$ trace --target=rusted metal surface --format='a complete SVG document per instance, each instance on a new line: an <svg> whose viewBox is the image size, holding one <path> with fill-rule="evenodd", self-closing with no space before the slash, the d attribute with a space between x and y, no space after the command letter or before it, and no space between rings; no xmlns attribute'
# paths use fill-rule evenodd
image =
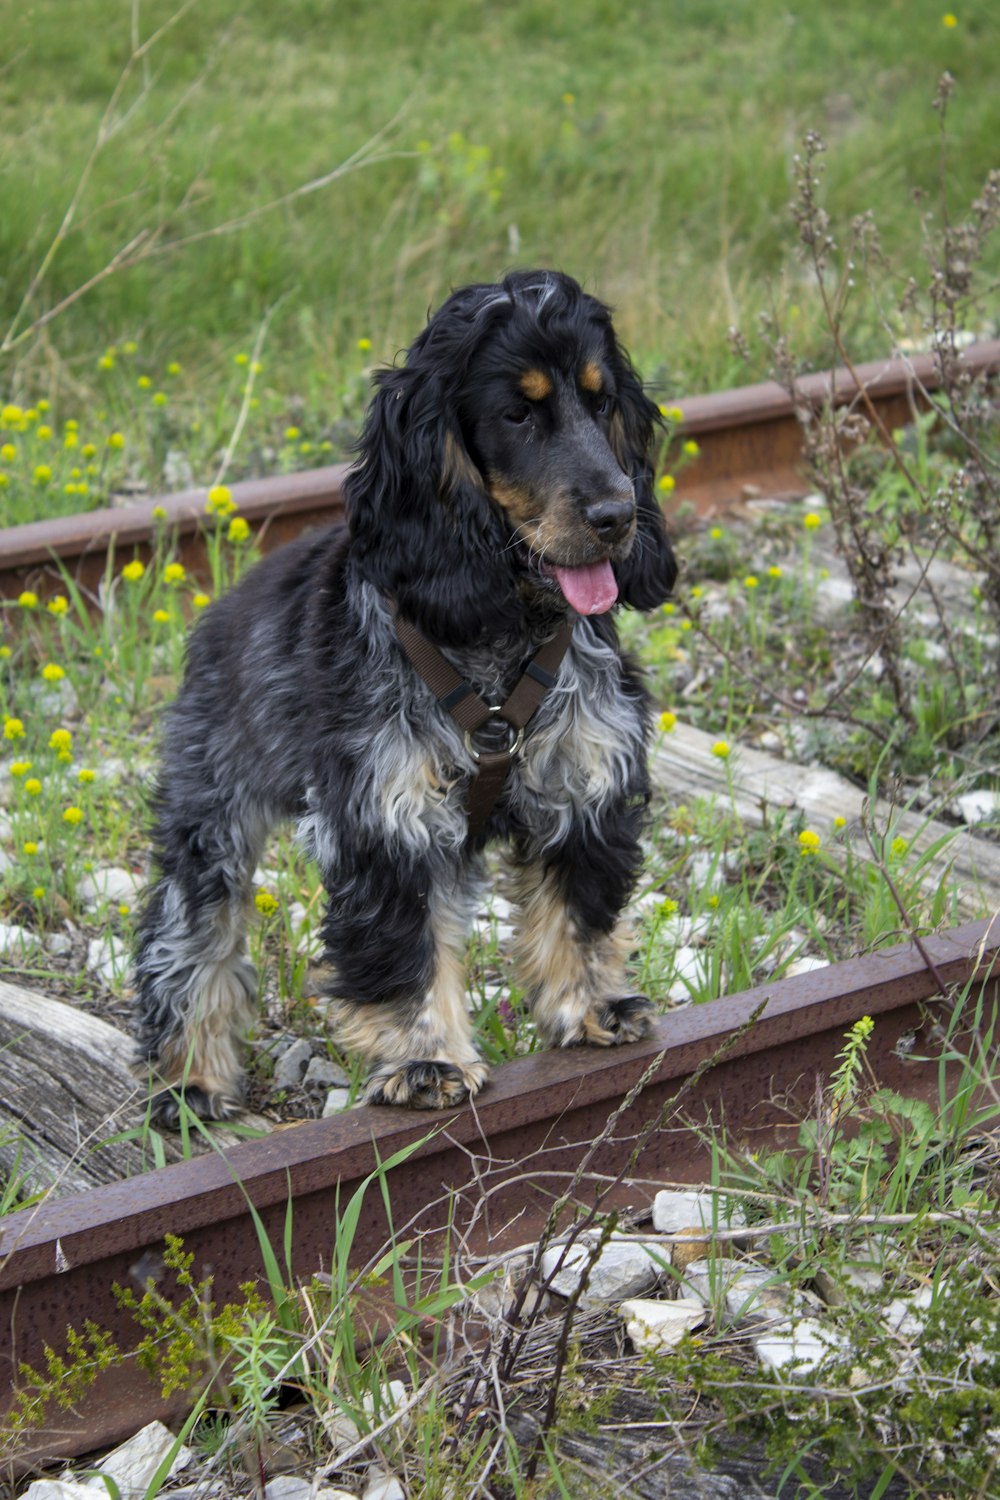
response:
<svg viewBox="0 0 1000 1500"><path fill-rule="evenodd" d="M679 403L684 414L683 435L699 442L700 456L678 476L676 498L689 501L704 515L751 494L782 499L800 497L806 492L802 470L802 432L797 407L817 410L830 403L840 406L853 402L863 411L857 395L862 386L889 430L909 423L927 404L924 392L933 392L941 383L934 357L920 354L910 358L868 362L855 366L856 379L844 368L801 377L795 402L780 385L770 382L692 398ZM972 344L963 354L964 366L975 375L1000 373L1000 340Z"/></svg>
<svg viewBox="0 0 1000 1500"><path fill-rule="evenodd" d="M865 1013L877 1020L869 1056L880 1082L936 1098L938 1064L906 1060L922 1053L926 1036L906 1055L898 1042L919 1031L936 982L915 947L906 945L660 1018L651 1039L618 1050L543 1052L498 1067L474 1107L427 1115L366 1107L326 1121L307 1121L221 1155L201 1157L0 1221L0 1325L4 1330L0 1389L7 1390L18 1360L40 1365L45 1343L60 1349L67 1329L91 1318L131 1348L136 1331L114 1302L112 1283L137 1285L156 1264L166 1233L182 1236L198 1277L212 1272L217 1302L237 1297L239 1284L262 1273L261 1259L247 1201L256 1206L280 1255L288 1195L294 1200L294 1275L301 1278L329 1268L338 1207L377 1166L400 1148L420 1142L412 1158L388 1174L395 1234L440 1230L447 1218L446 1194L454 1193L453 1222L474 1250L494 1249L531 1240L558 1194L632 1086L655 1064L646 1088L597 1151L576 1197L591 1201L601 1189L599 1175L620 1172L645 1121L657 1121L630 1175L608 1201L643 1205L659 1182L704 1180L708 1153L691 1124L726 1124L728 1131L752 1144L788 1126L790 1102L808 1109L818 1075L827 1078L847 1027ZM76 1453L121 1438L166 1409L151 1383L130 1364L107 1373L76 1413L59 1413L59 1431L38 1439L38 1456ZM963 985L976 973L997 997L1000 922L973 924L924 940L938 975L949 985ZM359 1271L391 1238L379 1192L372 1187L366 1198L350 1262ZM692 1085L694 1071L729 1042L731 1049ZM765 999L764 1013L751 1029L731 1039Z"/></svg>
<svg viewBox="0 0 1000 1500"><path fill-rule="evenodd" d="M766 383L690 398L679 403L684 415L679 436L697 440L700 455L679 472L673 504L688 503L704 515L720 510L751 493L787 499L807 493L802 473L802 434L795 403L777 383ZM204 565L203 526L207 491L197 489L118 509L98 511L0 530L0 598L14 598L29 585L45 595L60 587L58 562L87 589L95 590L106 568L108 548L147 559L157 523L152 512L159 507L167 516L157 524L177 529L182 561L196 573ZM348 465L339 465L232 485L232 497L267 551L310 526L326 524L343 517L343 481ZM931 356L916 356L912 359L871 362L857 366L856 374L889 428L906 423L923 404L921 389L933 391L940 382ZM858 385L845 369L803 377L799 384L798 403L818 407L833 399L838 405L857 399ZM974 373L1000 373L1000 340L975 344L963 353L964 364Z"/></svg>

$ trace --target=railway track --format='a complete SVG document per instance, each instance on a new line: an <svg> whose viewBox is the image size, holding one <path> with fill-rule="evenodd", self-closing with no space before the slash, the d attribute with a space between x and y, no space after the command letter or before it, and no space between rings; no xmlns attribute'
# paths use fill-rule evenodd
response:
<svg viewBox="0 0 1000 1500"><path fill-rule="evenodd" d="M868 1059L882 1083L936 1099L940 1065L912 1060L929 1054L939 979L951 988L980 983L991 1000L1000 998L1000 922L971 924L925 940L924 952L909 944L661 1018L650 1040L609 1052L543 1052L500 1066L476 1105L429 1117L370 1107L280 1130L264 1138L0 1219L0 1391L9 1391L20 1361L42 1366L46 1345L60 1349L67 1329L90 1319L130 1347L137 1330L113 1299L112 1283L137 1285L157 1262L167 1233L182 1236L198 1278L211 1271L218 1303L238 1297L239 1284L262 1273L252 1203L276 1246L281 1244L289 1195L293 1201L295 1277L329 1269L335 1210L391 1154L411 1146L413 1157L387 1175L395 1227L430 1236L442 1230L451 1196L454 1230L474 1252L528 1241L630 1090L648 1073L643 1090L610 1130L578 1186L578 1196L609 1206L643 1208L659 1184L705 1180L709 1154L695 1127L724 1121L729 1131L750 1141L779 1137L793 1100L807 1108L818 1079L829 1076L846 1027L866 1013L877 1021ZM675 498L707 514L749 494L802 495L800 422L794 405L777 386L766 385L685 401L682 436L698 440L700 457L680 474ZM156 503L178 533L187 565L197 568L205 493L197 490L122 509L60 519L0 532L0 597L58 586L59 564L91 588L104 572L109 547L140 555L150 546ZM106 1372L78 1409L59 1414L59 1431L24 1443L22 1460L77 1454L118 1440L171 1408L130 1362ZM233 486L234 499L267 548L342 514L344 465ZM930 361L862 366L857 372L888 426L906 420L934 383ZM353 1251L358 1270L384 1247L391 1234L379 1193L367 1196ZM801 399L852 401L858 387L843 373L806 380ZM970 369L1000 371L1000 340L966 352ZM656 1121L631 1174L609 1189L645 1124Z"/></svg>
<svg viewBox="0 0 1000 1500"><path fill-rule="evenodd" d="M876 1020L868 1058L880 1083L936 1100L940 1073L930 1040L939 978L950 988L981 984L987 999L1000 999L1000 922L974 923L924 940L926 958L909 944L661 1017L649 1040L610 1051L541 1052L500 1066L475 1105L429 1117L372 1106L281 1130L267 1137L7 1217L0 1222L0 1324L5 1332L1 1390L8 1391L19 1360L42 1366L46 1344L59 1348L68 1328L92 1320L131 1348L138 1334L113 1297L113 1283L136 1287L156 1267L166 1233L182 1236L197 1277L212 1273L217 1303L239 1298L239 1284L263 1274L251 1202L277 1248L282 1245L289 1195L293 1204L295 1277L329 1270L336 1209L393 1153L415 1145L413 1157L386 1175L396 1234L435 1236L448 1221L468 1252L491 1253L529 1241L627 1094L647 1072L645 1088L612 1127L577 1188L577 1201L641 1210L660 1184L707 1181L709 1150L695 1127L721 1124L751 1147L774 1140L814 1096L816 1080L828 1078L847 1027L864 1014ZM38 1458L83 1452L127 1436L144 1422L175 1413L128 1362L105 1373L77 1411L59 1413L59 1429L39 1440ZM369 1190L354 1244L352 1264L360 1272L392 1239L379 1191ZM645 1124L656 1121L631 1174L610 1190Z"/></svg>
<svg viewBox="0 0 1000 1500"><path fill-rule="evenodd" d="M909 421L939 383L933 358L926 355L907 360L876 361L856 366L856 379L844 369L803 377L799 384L797 405L779 385L769 382L690 398L680 403L683 416L677 438L697 441L699 456L680 470L672 503L692 505L700 514L709 514L751 495L792 499L808 492L802 472L802 431L798 408L857 402L861 385L888 429ZM88 588L95 589L106 567L108 549L146 558L157 524L154 509L166 517L159 522L176 531L183 562L195 571L204 560L202 536L206 497L204 489L195 489L120 508L89 512L0 530L0 598L13 599L28 585L44 594L58 588L60 564ZM327 524L343 517L343 482L348 466L341 464L232 485L233 499L267 551L311 526ZM962 357L971 373L1000 373L1000 339L972 345Z"/></svg>

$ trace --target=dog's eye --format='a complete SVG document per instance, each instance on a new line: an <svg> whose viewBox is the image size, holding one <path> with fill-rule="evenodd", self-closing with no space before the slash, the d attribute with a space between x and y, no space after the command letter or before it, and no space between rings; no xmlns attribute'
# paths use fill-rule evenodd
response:
<svg viewBox="0 0 1000 1500"><path fill-rule="evenodd" d="M604 417L611 414L613 407L613 398L609 393L598 397L596 403L595 408L597 415Z"/></svg>
<svg viewBox="0 0 1000 1500"><path fill-rule="evenodd" d="M526 401L513 403L504 413L504 420L512 425L522 426L531 419L531 405Z"/></svg>

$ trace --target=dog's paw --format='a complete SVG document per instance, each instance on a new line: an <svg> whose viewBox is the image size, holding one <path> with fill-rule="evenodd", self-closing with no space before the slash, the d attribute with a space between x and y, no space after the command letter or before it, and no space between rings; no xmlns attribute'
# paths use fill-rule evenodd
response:
<svg viewBox="0 0 1000 1500"><path fill-rule="evenodd" d="M619 1045L642 1039L649 1034L657 1012L652 1002L644 995L629 995L596 1002L587 1010L571 1033L561 1036L558 1044L564 1047L579 1044L607 1047Z"/></svg>
<svg viewBox="0 0 1000 1500"><path fill-rule="evenodd" d="M201 1086L189 1083L185 1086L165 1089L153 1095L149 1103L149 1119L152 1126L177 1132L180 1127L182 1112L186 1111L207 1122L218 1122L228 1120L238 1114L242 1106L238 1098L219 1092L210 1092Z"/></svg>
<svg viewBox="0 0 1000 1500"><path fill-rule="evenodd" d="M485 1063L474 1063L461 1067L445 1061L413 1061L400 1066L386 1065L375 1070L366 1082L365 1099L367 1103L399 1106L415 1109L447 1109L460 1105L478 1093L489 1073Z"/></svg>

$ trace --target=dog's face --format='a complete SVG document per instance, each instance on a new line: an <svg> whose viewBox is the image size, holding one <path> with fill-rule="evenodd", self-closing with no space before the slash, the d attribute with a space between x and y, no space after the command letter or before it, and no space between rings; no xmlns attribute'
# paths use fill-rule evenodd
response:
<svg viewBox="0 0 1000 1500"><path fill-rule="evenodd" d="M526 585L559 592L581 614L603 613L617 601L618 587L614 569L627 558L635 542L637 515L635 485L614 448L620 417L613 362L599 326L585 323L569 337L532 340L539 347L527 349L512 330L485 344L472 361L462 412L464 446L481 476L483 487L508 520L514 553L526 570Z"/></svg>
<svg viewBox="0 0 1000 1500"><path fill-rule="evenodd" d="M347 490L354 560L369 581L395 599L401 612L441 644L481 641L515 626L526 610L603 614L618 601L645 610L664 602L674 582L676 566L653 490L653 460L659 416L614 334L609 310L569 277L555 272L520 272L497 284L469 286L453 294L414 342L403 365L381 372Z"/></svg>

